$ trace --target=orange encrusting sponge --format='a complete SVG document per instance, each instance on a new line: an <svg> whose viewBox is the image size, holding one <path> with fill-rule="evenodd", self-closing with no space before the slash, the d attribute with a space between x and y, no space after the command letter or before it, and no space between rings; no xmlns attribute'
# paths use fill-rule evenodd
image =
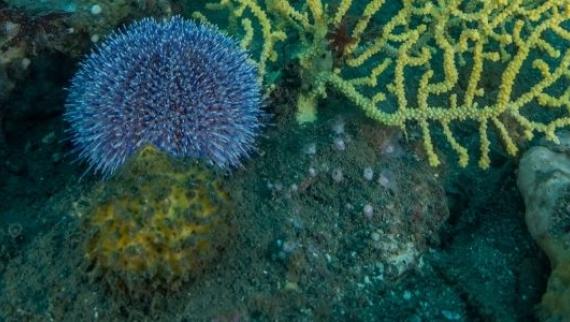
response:
<svg viewBox="0 0 570 322"><path fill-rule="evenodd" d="M188 165L177 164L151 147L145 147L113 180L101 184L94 192L95 204L85 223L86 230L92 231L86 243L86 257L94 266L97 272L104 275L112 288L116 286L130 294L137 296L142 292L153 291L157 289L176 289L180 283L198 275L219 252L227 235L229 224L229 196L222 190L221 185L207 168L195 163Z"/></svg>

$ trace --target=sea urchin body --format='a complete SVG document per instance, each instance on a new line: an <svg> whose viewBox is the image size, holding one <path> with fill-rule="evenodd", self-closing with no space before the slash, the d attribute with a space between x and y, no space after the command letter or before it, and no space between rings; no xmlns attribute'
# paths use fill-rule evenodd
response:
<svg viewBox="0 0 570 322"><path fill-rule="evenodd" d="M141 20L110 36L85 60L72 80L66 108L65 118L71 125L72 139L81 159L85 159L92 168L106 176L113 174L128 158L144 145L151 144L173 156L205 159L221 167L238 165L241 158L251 151L260 126L261 89L257 81L256 67L248 60L247 55L234 40L213 27L201 25L176 17L162 22L149 18Z"/></svg>

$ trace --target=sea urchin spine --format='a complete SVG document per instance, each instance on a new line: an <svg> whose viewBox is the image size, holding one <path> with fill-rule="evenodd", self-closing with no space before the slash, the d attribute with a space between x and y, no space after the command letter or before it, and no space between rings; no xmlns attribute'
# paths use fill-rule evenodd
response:
<svg viewBox="0 0 570 322"><path fill-rule="evenodd" d="M144 145L151 144L173 156L205 159L220 167L236 166L253 149L255 138L260 130L261 102L261 89L257 79L256 68L237 42L212 26L201 25L177 16L164 21L146 18L110 35L81 65L79 70L72 80L66 107L65 119L70 123L72 139L81 159L85 159L92 168L106 176L113 174L128 158Z"/></svg>

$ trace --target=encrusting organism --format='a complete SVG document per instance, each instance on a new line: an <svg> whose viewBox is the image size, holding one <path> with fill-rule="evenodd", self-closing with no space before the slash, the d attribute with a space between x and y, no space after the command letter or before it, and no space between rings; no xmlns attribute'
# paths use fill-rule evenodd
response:
<svg viewBox="0 0 570 322"><path fill-rule="evenodd" d="M178 291L185 282L196 279L216 260L231 236L232 204L229 195L224 189L223 182L211 169L200 162L175 159L150 144L141 149L109 180L100 182L87 197L83 225L85 240L85 257L92 277L103 281L110 293L119 297L144 303L159 293L166 294Z"/></svg>

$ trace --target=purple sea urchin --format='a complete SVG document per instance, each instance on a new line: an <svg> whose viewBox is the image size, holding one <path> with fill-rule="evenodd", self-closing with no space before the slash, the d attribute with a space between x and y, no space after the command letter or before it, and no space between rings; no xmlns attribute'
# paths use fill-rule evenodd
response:
<svg viewBox="0 0 570 322"><path fill-rule="evenodd" d="M205 159L221 167L234 166L252 150L255 138L260 129L261 88L257 81L256 67L248 60L247 55L234 40L213 27L202 25L177 17L162 22L148 18L133 24L107 38L81 65L80 69L72 80L66 107L65 119L71 124L72 139L81 159L86 159L92 169L106 176L113 174L133 153L146 144L152 144L173 156Z"/></svg>

